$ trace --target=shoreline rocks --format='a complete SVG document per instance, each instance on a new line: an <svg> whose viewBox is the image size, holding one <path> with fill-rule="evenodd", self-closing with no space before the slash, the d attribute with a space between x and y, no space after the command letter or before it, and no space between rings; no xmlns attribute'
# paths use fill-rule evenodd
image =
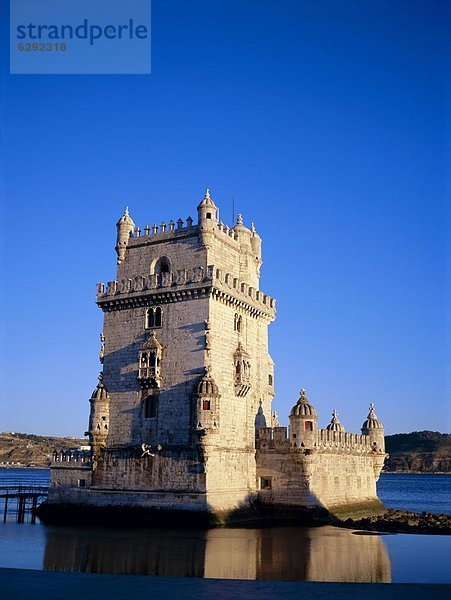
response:
<svg viewBox="0 0 451 600"><path fill-rule="evenodd" d="M436 535L451 535L451 515L428 513L429 512L416 513L412 511L390 509L382 515L377 515L355 520L349 519L339 521L334 524L340 527L379 532L402 533L411 533Z"/></svg>

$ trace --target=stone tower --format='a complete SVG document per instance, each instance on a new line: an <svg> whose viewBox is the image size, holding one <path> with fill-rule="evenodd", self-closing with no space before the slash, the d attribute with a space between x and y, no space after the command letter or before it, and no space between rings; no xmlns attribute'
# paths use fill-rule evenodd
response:
<svg viewBox="0 0 451 600"><path fill-rule="evenodd" d="M107 521L143 524L168 517L172 525L177 517L191 525L197 516L204 523L222 523L271 518L303 518L305 511L342 517L369 514L385 509L377 497L376 483L385 459L384 430L371 405L361 435L347 432L334 411L331 423L324 429L319 425L317 412L303 388L291 411L289 429L280 426L271 408L274 378L273 363L268 351L268 327L275 317L275 300L260 291L261 241L253 225L247 229L240 214L231 229L218 220L218 210L208 190L197 207L198 221L195 225L192 218L136 228L127 208L117 224L117 277L106 285L98 283L97 302L104 314L100 356L103 370L90 400L91 410L89 424L90 452L55 452L48 500L41 508L40 516L48 521Z"/></svg>
<svg viewBox="0 0 451 600"><path fill-rule="evenodd" d="M104 313L101 387L92 397L91 423L108 416L108 435L99 435L94 425L90 426L93 459L92 486L104 489L132 489L146 494L145 505L152 506L154 494L159 507L186 508L188 491L190 508L225 514L238 509L257 492L255 453L255 419L271 419L271 403L273 396L273 364L268 351L268 326L275 316L275 301L260 291L261 241L254 227L247 229L240 214L235 226L230 228L217 220L217 209L208 190L197 208L199 222L195 226L191 218L147 227L141 233L126 210L117 224L117 278L106 285L99 284L97 303Z"/></svg>

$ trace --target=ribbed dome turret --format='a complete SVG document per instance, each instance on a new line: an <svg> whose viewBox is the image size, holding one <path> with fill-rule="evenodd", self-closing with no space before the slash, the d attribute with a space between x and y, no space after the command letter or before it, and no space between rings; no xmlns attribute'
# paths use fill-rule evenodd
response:
<svg viewBox="0 0 451 600"><path fill-rule="evenodd" d="M383 425L378 419L374 409L374 405L375 404L371 403L369 409L369 413L367 418L362 426L362 432L370 430L379 429L383 429Z"/></svg>
<svg viewBox="0 0 451 600"><path fill-rule="evenodd" d="M317 419L317 413L315 409L309 402L307 398L305 389L302 389L300 393L300 397L298 401L291 411L290 416L298 416Z"/></svg>
<svg viewBox="0 0 451 600"><path fill-rule="evenodd" d="M217 208L210 195L210 191L207 187L204 198L202 200L199 204L197 208L206 207Z"/></svg>
<svg viewBox="0 0 451 600"><path fill-rule="evenodd" d="M345 430L344 426L341 423L338 418L338 414L336 410L334 409L331 422L327 425L326 429L330 431L339 431L344 432Z"/></svg>
<svg viewBox="0 0 451 600"><path fill-rule="evenodd" d="M196 392L198 396L202 396L219 397L219 389L214 380L211 376L209 367L205 367L205 374L199 382L197 386Z"/></svg>
<svg viewBox="0 0 451 600"><path fill-rule="evenodd" d="M91 400L107 400L108 398L108 393L102 381L103 381L103 377L102 372L99 376L99 382L97 386L94 390L91 397Z"/></svg>

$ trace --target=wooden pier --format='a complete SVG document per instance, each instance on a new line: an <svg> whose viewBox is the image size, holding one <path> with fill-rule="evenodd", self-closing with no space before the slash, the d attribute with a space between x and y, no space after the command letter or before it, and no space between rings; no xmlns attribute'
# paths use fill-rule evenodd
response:
<svg viewBox="0 0 451 600"><path fill-rule="evenodd" d="M16 483L9 483L0 487L0 500L4 500L3 513L3 523L7 521L8 510L15 512L17 523L25 523L25 516L27 512L31 513L31 523L36 523L36 510L41 500L41 502L48 496L48 486L42 485L35 485Z"/></svg>

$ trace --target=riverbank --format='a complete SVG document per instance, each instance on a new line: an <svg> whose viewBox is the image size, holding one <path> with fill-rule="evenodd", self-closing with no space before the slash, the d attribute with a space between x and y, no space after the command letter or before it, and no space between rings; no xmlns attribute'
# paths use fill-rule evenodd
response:
<svg viewBox="0 0 451 600"><path fill-rule="evenodd" d="M336 526L353 529L378 532L425 534L434 535L451 535L451 516L446 514L418 513L402 510L392 510L392 509L381 515L371 516L356 520L348 519L334 523Z"/></svg>

